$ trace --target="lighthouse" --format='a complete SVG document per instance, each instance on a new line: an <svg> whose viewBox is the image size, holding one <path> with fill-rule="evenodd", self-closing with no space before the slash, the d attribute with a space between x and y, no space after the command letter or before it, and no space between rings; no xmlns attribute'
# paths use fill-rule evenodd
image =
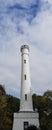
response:
<svg viewBox="0 0 52 130"><path fill-rule="evenodd" d="M30 76L31 78L30 73L29 59L29 46L28 45L24 45L22 46L21 47L21 96L20 100L21 98L20 103L20 111L33 111L32 100L31 86L31 80Z"/></svg>
<svg viewBox="0 0 52 130"><path fill-rule="evenodd" d="M18 130L16 129L21 130L27 130L28 126L33 125L35 125L38 129L39 127L39 113L37 111L33 111L32 99L31 84L31 78L30 71L29 58L29 54L30 50L28 45L22 45L20 49L21 53L21 83L20 98L20 108L18 113L14 113L13 129L14 130Z"/></svg>

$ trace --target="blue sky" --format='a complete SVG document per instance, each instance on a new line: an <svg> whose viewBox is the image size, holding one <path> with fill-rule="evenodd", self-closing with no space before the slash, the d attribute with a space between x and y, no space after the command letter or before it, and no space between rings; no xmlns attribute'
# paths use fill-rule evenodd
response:
<svg viewBox="0 0 52 130"><path fill-rule="evenodd" d="M20 95L21 79L21 58L20 49L21 45L26 44L28 44L30 48L30 67L31 75L32 93L42 94L41 95L47 90L52 90L52 0L6 0L0 0L0 84L3 84L5 87L7 93L18 97Z"/></svg>

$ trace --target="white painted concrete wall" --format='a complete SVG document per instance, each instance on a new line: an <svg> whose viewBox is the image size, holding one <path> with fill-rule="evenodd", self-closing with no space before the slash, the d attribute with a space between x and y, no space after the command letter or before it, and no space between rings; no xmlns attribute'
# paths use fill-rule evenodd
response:
<svg viewBox="0 0 52 130"><path fill-rule="evenodd" d="M33 111L32 100L31 86L31 79L30 72L29 59L29 47L25 45L21 47L21 96L20 101L21 99L20 104L20 111ZM25 94L27 94L27 101L25 101ZM25 81L24 75L26 75L26 79ZM24 63L24 60L26 60L26 63Z"/></svg>
<svg viewBox="0 0 52 130"><path fill-rule="evenodd" d="M23 45L21 48L21 57L22 55L21 60L21 64L22 62L21 67L21 90L20 105L20 109L19 113L14 113L13 129L14 130L24 130L24 122L28 122L30 126L31 125L34 125L38 127L39 129L39 114L37 112L33 112L32 100L31 87L31 78L30 74L29 59L29 47L27 45ZM25 100L25 94L27 94L27 100ZM25 81L24 77L25 73L27 77L26 76L26 80ZM24 64L24 60L26 60L26 64Z"/></svg>
<svg viewBox="0 0 52 130"><path fill-rule="evenodd" d="M14 120L15 118L13 125L13 130L24 130L24 122L28 122L29 125L33 125L37 126L38 129L39 127L39 117L38 113L17 113L19 114L14 114Z"/></svg>

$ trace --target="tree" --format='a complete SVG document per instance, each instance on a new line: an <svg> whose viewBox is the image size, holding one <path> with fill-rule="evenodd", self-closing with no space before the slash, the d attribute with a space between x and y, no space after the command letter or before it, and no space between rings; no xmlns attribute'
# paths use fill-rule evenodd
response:
<svg viewBox="0 0 52 130"><path fill-rule="evenodd" d="M39 130L36 126L32 125L28 126L27 130Z"/></svg>
<svg viewBox="0 0 52 130"><path fill-rule="evenodd" d="M52 130L52 122L51 124L52 120L52 91L46 91L43 95L43 96L38 95L34 94L33 95L33 103L34 111L36 107L38 108L39 116L40 126L41 130Z"/></svg>
<svg viewBox="0 0 52 130"><path fill-rule="evenodd" d="M44 95L46 97L51 99L52 101L52 90L49 90L45 92Z"/></svg>
<svg viewBox="0 0 52 130"><path fill-rule="evenodd" d="M1 96L5 94L6 94L4 86L0 84L0 96Z"/></svg>

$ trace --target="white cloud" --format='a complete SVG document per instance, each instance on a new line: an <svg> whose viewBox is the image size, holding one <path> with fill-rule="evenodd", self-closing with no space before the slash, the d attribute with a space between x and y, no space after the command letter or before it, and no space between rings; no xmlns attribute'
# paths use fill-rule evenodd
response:
<svg viewBox="0 0 52 130"><path fill-rule="evenodd" d="M36 4L36 0L35 1L33 0L6 0L8 1L2 0L3 1L0 0L1 2L0 1L0 6L1 8L6 7L10 5L19 4L25 7L28 7L32 5L32 4Z"/></svg>
<svg viewBox="0 0 52 130"><path fill-rule="evenodd" d="M16 3L18 3L25 7L28 7L32 5L32 4L36 4L36 0L22 0L18 1L16 0Z"/></svg>
<svg viewBox="0 0 52 130"><path fill-rule="evenodd" d="M46 2L50 2L48 3L52 4L52 0L44 0Z"/></svg>
<svg viewBox="0 0 52 130"><path fill-rule="evenodd" d="M35 16L30 24L25 17L19 18L15 18L13 12L11 12L11 15L9 14L4 13L2 14L1 15L3 19L2 21L1 19L1 23L0 40L0 83L5 84L7 92L14 93L14 91L19 93L20 87L20 81L21 65L21 61L20 46L23 44L28 44L30 47L30 58L31 70L31 74L32 88L33 92L35 92L41 94L48 89L52 89L52 55L52 18L51 7L48 9L46 4L46 10L44 10L44 9L39 12L38 13L36 17ZM3 0L2 2L6 5L2 5L1 7L3 6L7 7L9 3L11 5L17 2L21 4L25 7L32 4L34 2L30 0L28 1L23 0L17 1L18 0L12 1L14 0L10 1L10 0L6 2ZM20 33L17 29L18 25L23 32L24 33ZM15 20L13 22L12 18L13 16ZM44 5L40 6L43 7L43 6ZM11 92L10 91L11 89Z"/></svg>
<svg viewBox="0 0 52 130"><path fill-rule="evenodd" d="M34 44L36 45L34 46L36 46L41 50L46 52L44 53L48 52L46 53L52 53L52 15L48 12L43 12L39 14L38 15L37 17L33 19L32 24L28 25L30 24L25 20L23 18L23 21L20 21L20 25L22 29L23 27L24 35L26 35L27 39L30 39L30 42Z"/></svg>
<svg viewBox="0 0 52 130"><path fill-rule="evenodd" d="M28 42L31 43L31 58L32 62L31 60L32 68L31 67L32 71L32 80L33 86L36 86L32 89L37 92L38 92L38 87L40 88L39 92L41 93L47 89L52 89L52 80L51 82L52 72L51 74L52 70L52 21L51 23L52 19L52 14L49 14L51 13L48 10L44 11L43 11L38 14L36 18L35 17L30 25L29 24L25 19L19 24L22 26L24 32L24 36L25 35ZM32 53L33 51L33 55Z"/></svg>

